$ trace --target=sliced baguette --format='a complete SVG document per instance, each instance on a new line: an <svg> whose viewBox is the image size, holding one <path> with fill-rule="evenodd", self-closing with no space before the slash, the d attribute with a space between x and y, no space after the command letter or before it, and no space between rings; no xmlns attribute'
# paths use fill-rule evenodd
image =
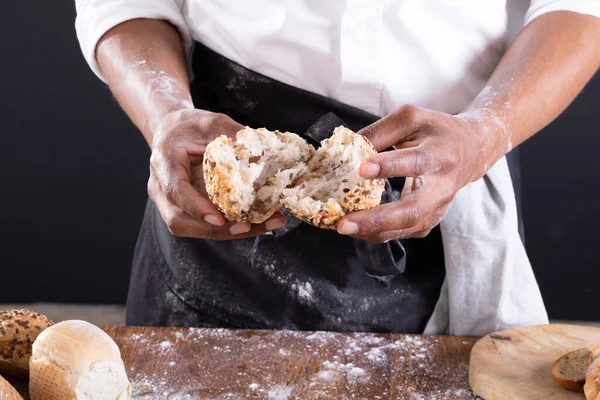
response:
<svg viewBox="0 0 600 400"><path fill-rule="evenodd" d="M590 351L588 349L582 348L563 355L552 364L551 372L554 379L558 384L564 388L572 391L583 392L586 374L589 364Z"/></svg>

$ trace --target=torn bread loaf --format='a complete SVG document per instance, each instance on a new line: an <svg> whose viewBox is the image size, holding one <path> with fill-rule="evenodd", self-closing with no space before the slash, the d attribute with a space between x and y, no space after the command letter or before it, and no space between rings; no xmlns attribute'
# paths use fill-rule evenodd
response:
<svg viewBox="0 0 600 400"><path fill-rule="evenodd" d="M384 188L384 179L363 179L358 172L361 162L377 152L365 138L341 126L334 130L333 135L321 143L321 147L317 151L299 136L292 133L247 128L237 133L235 141L224 136L217 138L207 146L203 166L207 192L211 200L225 215L232 222L247 221L253 223L262 223L277 211L284 207L299 219L322 228L334 229L339 219L347 213L370 208L379 205Z"/></svg>
<svg viewBox="0 0 600 400"><path fill-rule="evenodd" d="M29 366L29 361L32 350L32 345L40 333L53 323L45 316L38 313L26 310L11 310L0 312L0 371L10 373L27 373Z"/></svg>
<svg viewBox="0 0 600 400"><path fill-rule="evenodd" d="M583 388L585 381L586 374L589 363L590 350L582 348L566 354L557 359L552 365L551 371L553 377L558 384L564 388L573 391L583 392Z"/></svg>
<svg viewBox="0 0 600 400"><path fill-rule="evenodd" d="M131 386L128 380L119 349L115 342L101 329L87 322L75 320L71 320L56 324L42 332L33 344L33 352L30 361L30 381L29 386L31 400L128 400L131 396Z"/></svg>

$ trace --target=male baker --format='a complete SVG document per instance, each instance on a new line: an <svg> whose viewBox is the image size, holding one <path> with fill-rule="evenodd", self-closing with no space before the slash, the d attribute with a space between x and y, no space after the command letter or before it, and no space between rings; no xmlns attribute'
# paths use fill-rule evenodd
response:
<svg viewBox="0 0 600 400"><path fill-rule="evenodd" d="M94 72L103 80L151 147L149 199L135 252L127 309L128 324L288 329L479 334L506 327L547 322L547 315L522 242L518 197L518 166L514 148L556 118L582 89L600 66L600 1L588 0L418 0L251 0L77 0L77 32L84 55ZM202 156L208 142L221 134L232 136L244 126L294 132L316 144L340 124L366 135L379 152L359 168L364 178L386 178L386 191L380 207L344 216L335 231L321 230L280 213L261 225L228 222L207 198L202 177Z"/></svg>

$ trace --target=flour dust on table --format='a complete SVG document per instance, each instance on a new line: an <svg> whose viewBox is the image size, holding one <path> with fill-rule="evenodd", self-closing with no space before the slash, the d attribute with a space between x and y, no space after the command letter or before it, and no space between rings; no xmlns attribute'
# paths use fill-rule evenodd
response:
<svg viewBox="0 0 600 400"><path fill-rule="evenodd" d="M381 335L362 333L345 334L326 332L270 331L246 331L193 328L173 331L166 330L159 336L153 332L133 334L121 342L122 349L136 351L137 365L129 368L128 372L133 382L134 399L168 400L173 399L265 399L269 400L316 399L407 399L437 400L476 399L468 388L468 360L463 360L452 368L445 368L438 359L442 350L439 338L404 335ZM192 353L181 354L181 346L197 349ZM140 357L135 348L144 349L148 357ZM470 341L457 341L458 346L469 347ZM153 364L151 374L143 364Z"/></svg>

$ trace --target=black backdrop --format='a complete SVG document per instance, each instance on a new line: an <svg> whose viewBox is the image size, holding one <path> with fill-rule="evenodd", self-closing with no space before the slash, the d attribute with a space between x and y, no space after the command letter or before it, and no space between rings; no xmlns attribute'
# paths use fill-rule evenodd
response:
<svg viewBox="0 0 600 400"><path fill-rule="evenodd" d="M75 13L73 1L37 1L4 1L0 13L0 224L1 303L38 301L120 303L125 300L129 276L129 265L145 201L149 153L141 136L123 114L102 83L94 77L81 56L73 26ZM528 251L552 318L600 320L597 304L600 263L597 256L598 240L597 185L600 181L600 158L597 154L600 137L597 118L600 108L600 79L596 79L557 121L522 147L524 207Z"/></svg>

